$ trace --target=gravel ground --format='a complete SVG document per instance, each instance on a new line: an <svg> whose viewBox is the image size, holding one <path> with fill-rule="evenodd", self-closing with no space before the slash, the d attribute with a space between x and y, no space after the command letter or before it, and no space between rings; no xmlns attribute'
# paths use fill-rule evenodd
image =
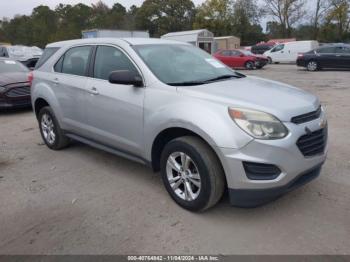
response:
<svg viewBox="0 0 350 262"><path fill-rule="evenodd" d="M329 157L319 178L306 186L290 193L282 198L265 206L253 209L242 209L230 207L227 196L214 208L205 213L196 214L183 210L172 201L163 187L159 174L155 174L147 167L78 143L60 152L50 151L42 142L34 115L29 110L0 113L0 254L350 254L350 140L348 136L350 128L350 71L329 71L310 73L291 65L271 65L262 70L243 72L289 83L309 91L319 96L328 111L330 143Z"/></svg>

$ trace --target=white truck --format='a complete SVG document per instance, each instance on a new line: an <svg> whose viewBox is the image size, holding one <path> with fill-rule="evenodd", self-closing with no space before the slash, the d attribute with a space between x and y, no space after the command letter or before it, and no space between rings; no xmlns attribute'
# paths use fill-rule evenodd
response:
<svg viewBox="0 0 350 262"><path fill-rule="evenodd" d="M273 48L272 49L265 52L264 55L268 57L270 63L295 63L297 59L299 53L302 53L310 51L319 47L319 43L316 41L296 41L292 42L282 43L277 45Z"/></svg>

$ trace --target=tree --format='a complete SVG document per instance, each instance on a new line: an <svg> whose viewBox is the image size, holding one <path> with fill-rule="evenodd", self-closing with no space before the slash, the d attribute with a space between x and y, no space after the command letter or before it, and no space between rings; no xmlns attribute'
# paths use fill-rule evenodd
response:
<svg viewBox="0 0 350 262"><path fill-rule="evenodd" d="M326 11L328 10L329 6L328 0L316 0L315 5L315 11L311 18L312 22L312 29L313 39L318 39L320 23L325 17Z"/></svg>
<svg viewBox="0 0 350 262"><path fill-rule="evenodd" d="M32 44L36 46L43 47L48 43L52 41L52 33L57 30L57 18L56 13L47 6L42 5L33 9L32 14L30 18L31 22L31 27L30 31L32 35Z"/></svg>
<svg viewBox="0 0 350 262"><path fill-rule="evenodd" d="M306 13L305 8L305 0L264 0L265 4L265 10L266 14L270 15L281 25L282 35L284 37L292 37L293 25L300 21Z"/></svg>
<svg viewBox="0 0 350 262"><path fill-rule="evenodd" d="M190 0L145 0L142 5L137 12L136 17L136 23L137 27L141 29L148 30L151 36L158 37L169 32L175 31L188 30L192 28L192 25L195 9L193 2Z"/></svg>
<svg viewBox="0 0 350 262"><path fill-rule="evenodd" d="M195 20L193 25L194 29L199 29L203 28L207 29L212 32L217 36L224 36L231 35L233 32L232 28L233 16L233 4L232 0L206 0L198 9L196 15Z"/></svg>
<svg viewBox="0 0 350 262"><path fill-rule="evenodd" d="M329 0L330 5L325 19L326 21L323 29L329 31L332 27L336 29L336 35L334 36L336 41L341 41L346 40L349 36L349 31L350 19L349 15L350 11L350 5L348 0Z"/></svg>
<svg viewBox="0 0 350 262"><path fill-rule="evenodd" d="M266 39L265 38L262 28L259 23L261 14L261 11L258 5L256 0L236 0L233 4L232 27L232 31L234 35L240 37L242 45L251 45Z"/></svg>

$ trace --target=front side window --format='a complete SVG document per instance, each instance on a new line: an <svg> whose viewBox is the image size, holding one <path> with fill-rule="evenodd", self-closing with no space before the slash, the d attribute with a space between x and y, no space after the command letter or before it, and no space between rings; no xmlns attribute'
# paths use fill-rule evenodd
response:
<svg viewBox="0 0 350 262"><path fill-rule="evenodd" d="M277 52L283 50L285 45L284 44L280 44L282 45L279 45L275 47L270 51L272 52Z"/></svg>
<svg viewBox="0 0 350 262"><path fill-rule="evenodd" d="M336 53L343 54L350 54L350 49L349 47L345 47L345 46L343 47L337 47L336 49Z"/></svg>
<svg viewBox="0 0 350 262"><path fill-rule="evenodd" d="M132 72L138 75L138 71L130 60L123 52L118 49L114 47L106 46L98 46L96 53L94 69L94 77L99 79L108 80L110 73L114 71L127 70Z"/></svg>
<svg viewBox="0 0 350 262"><path fill-rule="evenodd" d="M87 69L89 61L90 51L91 53L92 47L90 46L83 46L81 47L76 47L72 48L66 52L63 59L62 68L61 72L66 74L70 74L80 76L86 76Z"/></svg>
<svg viewBox="0 0 350 262"><path fill-rule="evenodd" d="M185 84L194 84L225 76L238 77L238 74L214 58L209 54L198 48L189 45L179 44L154 44L150 45L140 45L132 46L149 68L158 79L163 82L170 85Z"/></svg>

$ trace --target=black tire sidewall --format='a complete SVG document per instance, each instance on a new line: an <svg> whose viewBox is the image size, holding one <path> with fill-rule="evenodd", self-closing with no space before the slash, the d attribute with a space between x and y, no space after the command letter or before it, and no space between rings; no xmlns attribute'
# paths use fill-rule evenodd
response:
<svg viewBox="0 0 350 262"><path fill-rule="evenodd" d="M45 107L40 110L38 118L39 124L40 133L45 144L51 149L57 149L60 143L60 139L61 139L60 135L58 122L51 108L49 107ZM55 142L52 144L48 143L45 138L43 134L41 123L42 116L45 114L48 114L51 118L53 122L54 126L55 138Z"/></svg>
<svg viewBox="0 0 350 262"><path fill-rule="evenodd" d="M199 152L193 147L185 142L181 141L174 140L169 143L165 148L162 154L161 159L161 173L164 184L168 192L174 201L182 207L189 210L194 211L199 211L205 208L210 200L211 190L211 183L209 174L209 170ZM168 158L173 152L182 152L187 154L193 161L197 167L200 175L201 181L201 190L198 196L195 200L191 201L186 201L177 196L175 192L172 189L167 178L166 170L166 166Z"/></svg>
<svg viewBox="0 0 350 262"><path fill-rule="evenodd" d="M248 61L247 63L246 61L245 68L248 70L253 70L254 68L254 63L252 61ZM250 67L248 66L250 63L251 66Z"/></svg>

